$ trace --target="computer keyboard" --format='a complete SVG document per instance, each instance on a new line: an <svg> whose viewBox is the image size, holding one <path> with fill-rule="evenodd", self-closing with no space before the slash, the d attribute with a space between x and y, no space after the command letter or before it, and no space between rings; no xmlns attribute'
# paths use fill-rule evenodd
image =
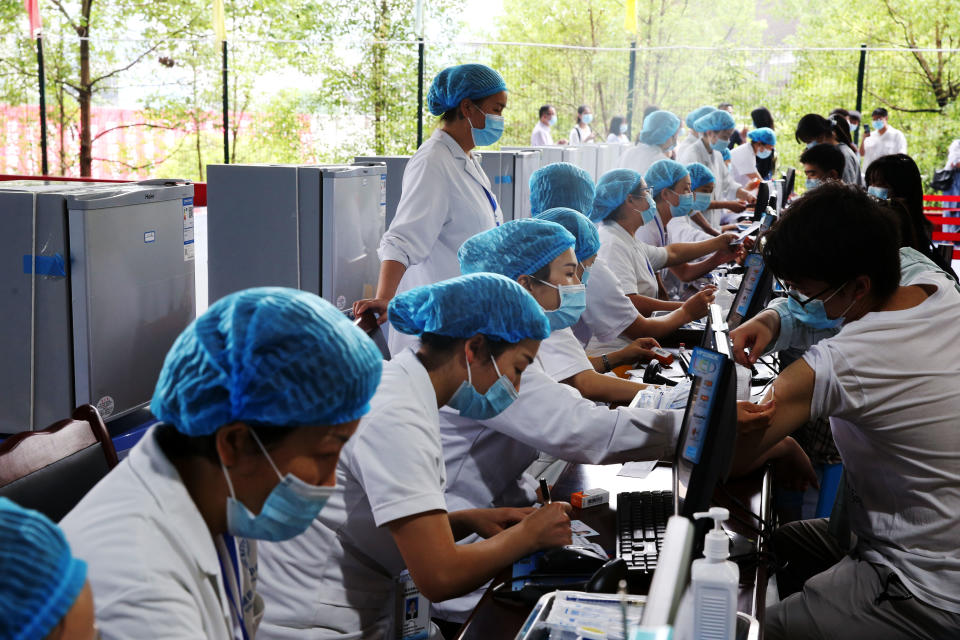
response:
<svg viewBox="0 0 960 640"><path fill-rule="evenodd" d="M651 491L643 492L619 493L617 499L617 556L623 559L631 570L653 573L657 566L668 519L674 512L673 492L668 491Z"/></svg>

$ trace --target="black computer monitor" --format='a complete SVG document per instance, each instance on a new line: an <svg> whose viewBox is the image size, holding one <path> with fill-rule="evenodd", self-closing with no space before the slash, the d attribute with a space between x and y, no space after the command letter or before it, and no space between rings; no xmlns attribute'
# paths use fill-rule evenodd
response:
<svg viewBox="0 0 960 640"><path fill-rule="evenodd" d="M761 224L757 236L757 241L754 245L753 251L758 252L760 247L759 240L770 228L777 219L777 215L770 212L763 213L761 220Z"/></svg>
<svg viewBox="0 0 960 640"><path fill-rule="evenodd" d="M766 211L768 207L770 199L770 192L769 183L765 182L761 182L758 187L754 209L753 218L755 222L761 221L761 217Z"/></svg>
<svg viewBox="0 0 960 640"><path fill-rule="evenodd" d="M694 377L683 420L675 457L674 487L675 513L691 519L694 513L708 510L717 483L727 480L732 462L737 434L736 391L736 374L726 334L720 331L717 336L719 351L696 347L692 353L690 370Z"/></svg>
<svg viewBox="0 0 960 640"><path fill-rule="evenodd" d="M772 294L772 274L765 266L761 253L749 253L744 260L745 270L738 290L735 296L726 320L727 330L735 329L755 315L766 306Z"/></svg>
<svg viewBox="0 0 960 640"><path fill-rule="evenodd" d="M792 194L795 186L796 172L795 168L787 168L785 175L785 179L783 193L783 201L781 204L781 209L785 208L788 204L790 195Z"/></svg>

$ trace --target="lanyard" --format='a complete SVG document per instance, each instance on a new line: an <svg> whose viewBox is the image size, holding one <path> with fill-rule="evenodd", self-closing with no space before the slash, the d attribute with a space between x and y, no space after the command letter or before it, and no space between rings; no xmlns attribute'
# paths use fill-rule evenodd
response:
<svg viewBox="0 0 960 640"><path fill-rule="evenodd" d="M228 585L227 576L227 571L219 554L218 555L218 560L220 564L224 587L227 593L227 597L233 612L237 615L240 625L243 640L250 640L244 621L242 610L239 606L231 590ZM236 551L236 547L234 539L231 535L225 533L221 535L230 560L232 572L236 579L237 590L241 589L240 569Z"/></svg>
<svg viewBox="0 0 960 640"><path fill-rule="evenodd" d="M657 226L661 241L661 247L665 247L666 245L665 230L660 219L659 214L657 214L655 219Z"/></svg>
<svg viewBox="0 0 960 640"><path fill-rule="evenodd" d="M494 216L496 226L499 226L500 223L496 220L496 212L497 206L495 198L492 194L485 186L481 185L488 200L492 208Z"/></svg>

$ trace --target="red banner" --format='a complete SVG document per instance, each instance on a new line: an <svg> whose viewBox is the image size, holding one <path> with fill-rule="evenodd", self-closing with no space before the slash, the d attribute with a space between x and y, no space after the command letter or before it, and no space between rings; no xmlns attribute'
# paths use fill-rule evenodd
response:
<svg viewBox="0 0 960 640"><path fill-rule="evenodd" d="M39 7L39 0L24 0L24 5L29 18L30 39L35 39L42 28Z"/></svg>

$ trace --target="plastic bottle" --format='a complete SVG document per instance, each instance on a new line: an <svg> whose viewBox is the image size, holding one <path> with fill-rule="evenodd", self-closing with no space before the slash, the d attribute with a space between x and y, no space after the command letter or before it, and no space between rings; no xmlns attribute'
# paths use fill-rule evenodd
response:
<svg viewBox="0 0 960 640"><path fill-rule="evenodd" d="M693 562L691 573L691 586L694 604L694 640L731 640L735 638L739 576L739 567L733 562L729 561L729 541L721 523L729 518L729 512L726 508L713 507L708 512L694 513L694 519L711 518L716 522L714 528L705 536L704 557Z"/></svg>
<svg viewBox="0 0 960 640"><path fill-rule="evenodd" d="M725 274L718 278L717 291L715 295L715 303L720 305L725 317L733 303L735 296L729 291L727 274Z"/></svg>

